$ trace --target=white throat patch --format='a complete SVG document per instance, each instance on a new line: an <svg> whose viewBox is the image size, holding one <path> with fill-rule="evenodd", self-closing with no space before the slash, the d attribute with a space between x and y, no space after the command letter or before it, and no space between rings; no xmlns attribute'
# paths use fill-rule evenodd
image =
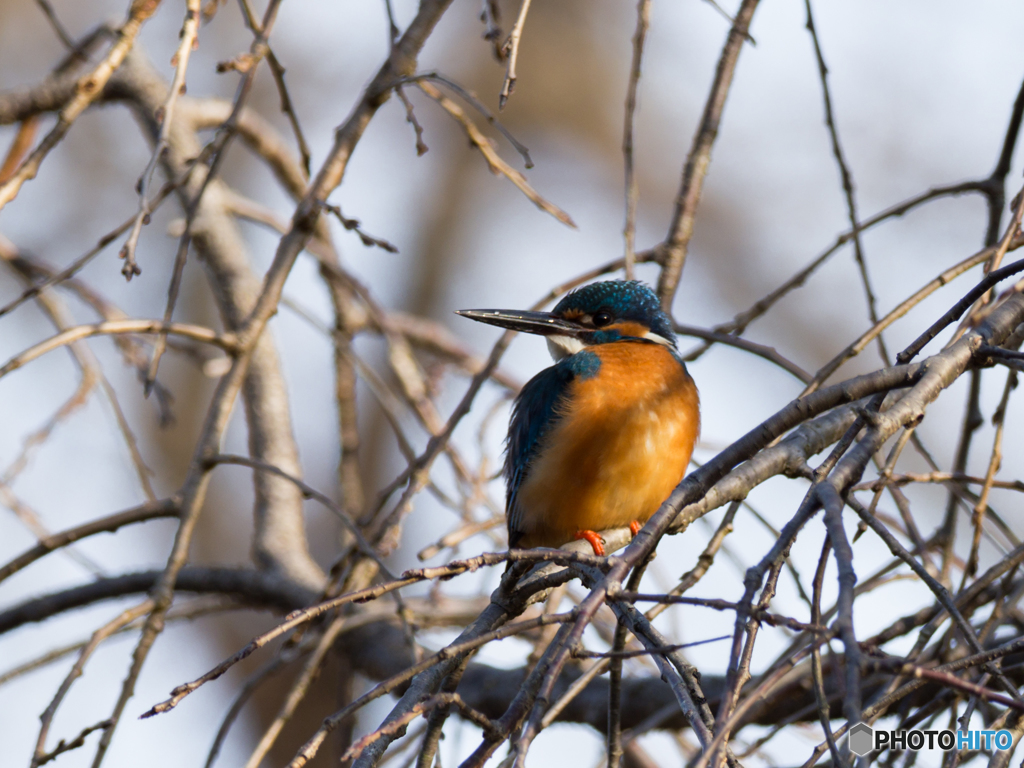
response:
<svg viewBox="0 0 1024 768"><path fill-rule="evenodd" d="M572 337L561 335L553 335L545 337L549 352L555 362L557 362L584 349L584 344L579 340Z"/></svg>
<svg viewBox="0 0 1024 768"><path fill-rule="evenodd" d="M566 357L581 351L586 347L578 338L562 335L552 335L545 337L549 352L554 361L558 362ZM671 341L656 333L648 331L642 338L670 348L674 346Z"/></svg>
<svg viewBox="0 0 1024 768"><path fill-rule="evenodd" d="M671 348L674 344L669 340L658 334L651 331L648 331L643 338L660 344Z"/></svg>

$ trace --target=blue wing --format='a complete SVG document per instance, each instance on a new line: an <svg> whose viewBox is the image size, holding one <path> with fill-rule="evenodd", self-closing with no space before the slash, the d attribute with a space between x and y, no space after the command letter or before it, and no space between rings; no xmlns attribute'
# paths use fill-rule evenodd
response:
<svg viewBox="0 0 1024 768"><path fill-rule="evenodd" d="M562 416L564 402L571 384L577 378L585 379L596 374L601 362L595 353L582 351L564 359L555 365L543 370L527 383L516 398L510 423L504 469L507 484L506 511L510 547L515 547L523 534L523 511L517 501L518 491L541 447L544 436Z"/></svg>

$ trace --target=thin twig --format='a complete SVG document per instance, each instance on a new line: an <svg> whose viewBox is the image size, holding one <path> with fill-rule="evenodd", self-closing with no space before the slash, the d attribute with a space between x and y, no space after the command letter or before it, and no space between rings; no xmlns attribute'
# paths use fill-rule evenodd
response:
<svg viewBox="0 0 1024 768"><path fill-rule="evenodd" d="M314 499L336 515L354 537L364 555L377 562L382 572L388 579L395 580L394 576L369 542L365 539L356 523L350 519L347 513L330 498L298 478L273 465L249 457L225 454L218 454L208 459L210 465L229 464L249 467L255 470L268 472L285 479L297 486L302 492L304 497Z"/></svg>
<svg viewBox="0 0 1024 768"><path fill-rule="evenodd" d="M731 346L749 352L770 362L782 368L804 383L808 383L813 379L812 375L795 363L784 357L773 348L753 342L733 335L682 324L673 323L673 331L681 335L704 339L706 341ZM684 357L688 361L695 355L691 354Z"/></svg>
<svg viewBox="0 0 1024 768"><path fill-rule="evenodd" d="M48 733L57 710L75 680L82 675L85 664L102 642L123 627L149 612L153 606L152 601L146 600L141 603L125 611L95 631L89 641L79 653L79 657L56 692L50 704L40 717L41 724L31 765L32 768L37 768L47 756L45 744ZM100 726L106 731L112 723L109 719Z"/></svg>
<svg viewBox="0 0 1024 768"><path fill-rule="evenodd" d="M266 47L266 57L280 97L280 109L287 117L294 133L301 157L302 166L307 178L311 175L311 153L300 125L298 117L284 80L285 70L267 41L263 40ZM257 38L263 35L264 25L258 19L252 9L249 0L240 0L246 24ZM392 36L397 37L398 31L391 18Z"/></svg>
<svg viewBox="0 0 1024 768"><path fill-rule="evenodd" d="M813 273L831 258L844 245L852 240L853 232L849 230L839 235L833 243L806 266L788 279L784 283L743 312L736 315L733 320L714 327L713 331L738 336L755 320L764 315L779 301L795 289L803 286ZM899 217L928 202L950 196L956 196L970 192L985 192L986 182L971 181L953 185L934 188L888 208L860 223L860 233L892 218ZM710 347L710 342L686 356L687 362L697 359Z"/></svg>
<svg viewBox="0 0 1024 768"><path fill-rule="evenodd" d="M444 95L429 82L420 81L416 84L427 95L434 100L462 126L471 142L483 155L491 171L496 174L504 175L539 208L570 227L576 228L576 224L568 214L560 208L542 197L532 188L521 173L510 166L498 155L490 141L469 118L459 105Z"/></svg>
<svg viewBox="0 0 1024 768"><path fill-rule="evenodd" d="M155 117L160 124L160 129L151 158L136 184L139 197L139 207L128 238L119 255L124 262L122 273L129 282L134 275L142 274L136 260L135 254L142 226L149 223L152 207L148 195L154 173L164 151L168 148L170 132L173 124L175 106L180 95L185 92L187 70L191 53L196 46L200 17L200 0L186 0L185 18L179 37L179 46L172 59L175 69L166 99Z"/></svg>
<svg viewBox="0 0 1024 768"><path fill-rule="evenodd" d="M625 106L623 144L626 214L624 230L625 252L625 278L630 281L635 278L635 242L636 220L639 191L634 169L634 127L637 98L644 44L650 20L650 0L638 0L636 28L633 39L633 52ZM609 768L616 768L610 764Z"/></svg>
<svg viewBox="0 0 1024 768"><path fill-rule="evenodd" d="M345 616L336 616L324 630L298 678L294 681L274 720L265 729L259 741L245 764L245 768L258 768L274 744L284 727L308 692L311 685L319 673L327 653L331 650L335 641L345 626Z"/></svg>
<svg viewBox="0 0 1024 768"><path fill-rule="evenodd" d="M198 181L198 189L194 190L186 205L184 230L180 238L168 291L164 314L164 322L169 323L173 316L192 239L192 227L210 183L216 178L231 139L235 136L242 109L252 88L259 62L266 56L268 50L267 41L280 5L280 0L270 0L265 10L262 25L250 48L248 64L237 90L231 113L214 138L204 149L200 158L192 167L206 166L206 171ZM144 387L144 394L148 397L156 381L161 358L166 347L166 334L161 333L156 340Z"/></svg>
<svg viewBox="0 0 1024 768"><path fill-rule="evenodd" d="M423 140L423 136L424 130L416 118L412 103L401 86L396 86L396 93L404 105L406 112L406 121L413 127L415 135L415 145L417 156L423 156L429 149Z"/></svg>
<svg viewBox="0 0 1024 768"><path fill-rule="evenodd" d="M669 311L679 283L694 228L696 212L710 161L712 148L715 142L738 58L759 0L743 0L737 13L719 58L713 84L708 96L699 126L688 153L668 235L658 249L661 253L663 269L659 277L657 289L663 308Z"/></svg>
<svg viewBox="0 0 1024 768"><path fill-rule="evenodd" d="M1002 443L1009 397L1012 391L1017 385L1017 372L1009 370L1001 399L993 417L993 422L996 428L990 457L985 477L978 500L973 510L972 523L974 530L970 552L963 576L962 590L968 578L973 577L977 570L980 544L985 512L988 506L988 498L994 482L995 476L1001 465L1002 459Z"/></svg>
<svg viewBox="0 0 1024 768"><path fill-rule="evenodd" d="M117 334L174 334L197 341L213 345L230 352L236 351L237 338L231 333L221 334L204 327L180 323L167 323L157 320L117 320L73 327L31 347L7 361L0 369L0 378L53 350L93 336Z"/></svg>
<svg viewBox="0 0 1024 768"><path fill-rule="evenodd" d="M531 0L521 0L519 13L508 38L502 46L502 54L507 61L506 75L499 96L499 109L503 109L514 89L517 77L516 70L520 42L527 15L531 4Z"/></svg>
<svg viewBox="0 0 1024 768"><path fill-rule="evenodd" d="M835 627L844 645L846 666L845 691L843 706L845 715L850 722L855 722L862 709L860 666L860 652L853 624L854 589L857 579L853 566L853 551L843 527L842 513L845 505L833 486L828 482L818 485L818 494L824 508L825 525L828 532L837 566L839 593L837 604L838 614Z"/></svg>
<svg viewBox="0 0 1024 768"><path fill-rule="evenodd" d="M77 46L60 21L48 0L36 0L37 4L43 12L55 33L64 45L70 51L74 51Z"/></svg>
<svg viewBox="0 0 1024 768"><path fill-rule="evenodd" d="M879 322L877 311L876 300L869 276L861 238L861 228L858 219L852 175L845 159L834 117L831 96L828 83L828 69L825 62L812 13L811 0L805 0L806 18L806 28L811 36L817 62L825 113L825 118L831 141L833 154L839 169L851 228L855 256L867 301L869 318L873 326L877 326ZM890 365L891 361L880 331L877 337L880 355L885 365Z"/></svg>
<svg viewBox="0 0 1024 768"><path fill-rule="evenodd" d="M279 671L292 660L291 654L284 654L265 665L251 676L242 686L225 715L223 719L209 751L204 768L212 768L232 726L244 706L259 687L268 679Z"/></svg>
<svg viewBox="0 0 1024 768"><path fill-rule="evenodd" d="M844 764L831 729L831 710L824 683L820 647L817 642L811 642L811 667L814 691L819 721L824 733L833 761L837 767ZM826 535L812 585L812 601L811 622L817 624L821 622L821 595L825 572L828 562L828 556L831 550L831 539Z"/></svg>
<svg viewBox="0 0 1024 768"><path fill-rule="evenodd" d="M442 75L435 71L431 71L418 75L402 78L398 83L415 83L423 81L430 81L438 83L453 91L469 104L513 146L523 159L525 168L530 169L534 167L528 148L520 142L486 105L478 97L475 92L463 86L451 78Z"/></svg>
<svg viewBox="0 0 1024 768"><path fill-rule="evenodd" d="M118 29L116 39L101 62L76 81L75 96L60 110L58 122L26 160L22 163L14 175L0 186L0 209L15 198L25 182L34 178L49 152L62 140L76 120L102 93L107 82L129 53L142 27L158 8L161 0L137 0L132 3L129 15L124 24Z"/></svg>
<svg viewBox="0 0 1024 768"><path fill-rule="evenodd" d="M66 743L62 738L53 750L38 756L33 761L33 766L41 766L55 759L62 754L85 745L85 738L94 731L108 727L110 722L107 720L88 726L81 731L78 736Z"/></svg>

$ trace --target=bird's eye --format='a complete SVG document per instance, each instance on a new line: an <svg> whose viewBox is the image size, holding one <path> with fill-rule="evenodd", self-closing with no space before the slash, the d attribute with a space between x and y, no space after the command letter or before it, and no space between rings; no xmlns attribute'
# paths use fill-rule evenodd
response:
<svg viewBox="0 0 1024 768"><path fill-rule="evenodd" d="M613 320L612 314L607 310L600 310L593 315L592 321L595 327L603 327L609 325Z"/></svg>

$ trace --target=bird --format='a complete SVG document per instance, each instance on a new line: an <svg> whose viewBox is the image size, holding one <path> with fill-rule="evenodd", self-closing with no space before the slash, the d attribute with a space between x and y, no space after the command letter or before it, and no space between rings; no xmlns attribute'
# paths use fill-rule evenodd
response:
<svg viewBox="0 0 1024 768"><path fill-rule="evenodd" d="M565 295L550 312L486 309L460 310L456 313L472 320L545 337L554 364L538 373L523 387L513 403L504 464L509 548L558 547L573 540L586 539L596 555L605 555L604 542L597 531L630 525L634 537L684 476L700 429L699 393L678 352L670 317L664 312L654 291L640 280L613 280L591 283Z"/></svg>

